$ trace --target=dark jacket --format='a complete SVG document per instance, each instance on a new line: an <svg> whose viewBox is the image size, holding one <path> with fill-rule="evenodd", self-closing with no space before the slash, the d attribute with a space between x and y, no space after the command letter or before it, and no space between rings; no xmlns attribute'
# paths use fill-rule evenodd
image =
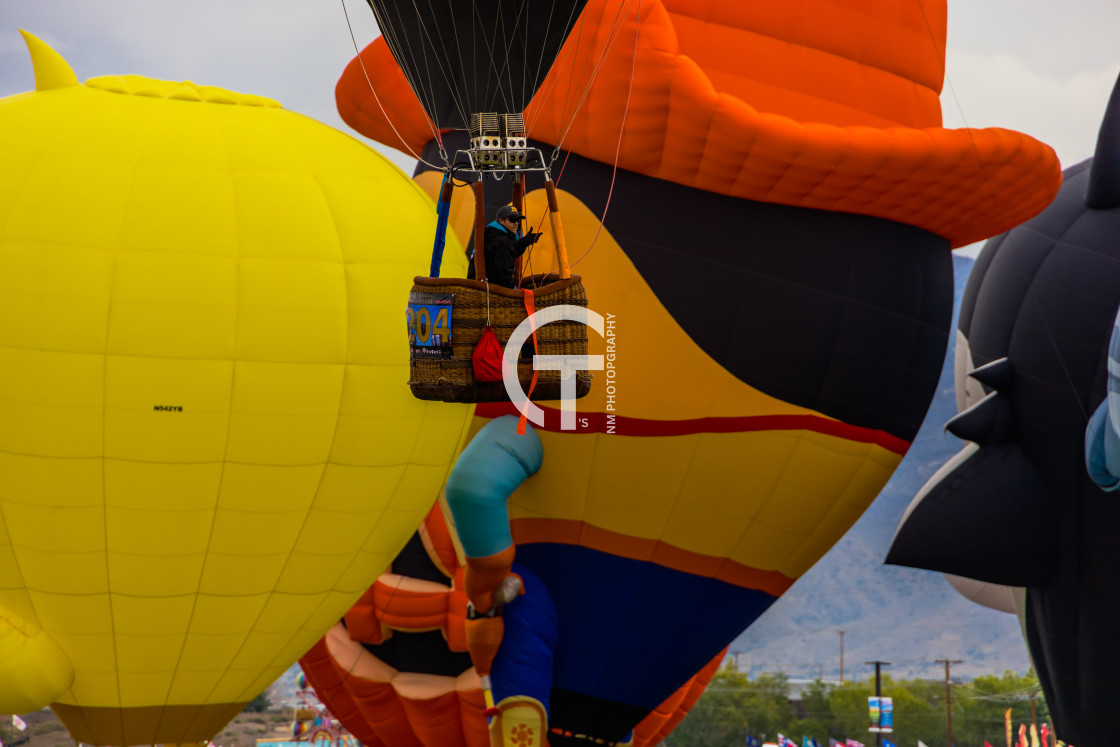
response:
<svg viewBox="0 0 1120 747"><path fill-rule="evenodd" d="M540 235L536 233L531 233L520 239L496 222L491 222L485 228L485 259L487 278L490 283L514 289L516 283L516 260ZM470 280L476 278L472 252L467 276Z"/></svg>

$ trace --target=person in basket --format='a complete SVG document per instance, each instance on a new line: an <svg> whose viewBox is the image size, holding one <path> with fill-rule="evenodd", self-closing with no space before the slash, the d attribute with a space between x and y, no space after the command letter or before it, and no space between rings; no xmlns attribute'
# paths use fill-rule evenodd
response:
<svg viewBox="0 0 1120 747"><path fill-rule="evenodd" d="M509 288L516 287L516 259L541 237L541 233L531 231L523 237L519 238L518 233L524 217L511 205L503 205L496 210L495 219L485 227L485 264L489 282ZM470 280L476 278L472 252L467 276Z"/></svg>

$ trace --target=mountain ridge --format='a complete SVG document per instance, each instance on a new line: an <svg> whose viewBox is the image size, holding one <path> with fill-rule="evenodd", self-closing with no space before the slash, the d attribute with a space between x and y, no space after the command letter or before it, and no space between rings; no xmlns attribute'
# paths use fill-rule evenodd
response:
<svg viewBox="0 0 1120 747"><path fill-rule="evenodd" d="M957 413L954 389L952 348L961 299L974 259L954 255L955 298L950 340L937 390L920 431L893 476L867 510L837 544L764 614L731 644L729 656L753 676L765 671L782 671L793 677L840 679L841 637L844 645L844 677L864 679L874 672L865 662L879 659L893 662L885 671L897 677L944 677L944 668L936 659L959 659L951 674L964 678L1010 670L1024 673L1031 665L1016 617L979 606L957 593L940 574L882 564L902 515L924 482L966 443L943 431L944 423Z"/></svg>

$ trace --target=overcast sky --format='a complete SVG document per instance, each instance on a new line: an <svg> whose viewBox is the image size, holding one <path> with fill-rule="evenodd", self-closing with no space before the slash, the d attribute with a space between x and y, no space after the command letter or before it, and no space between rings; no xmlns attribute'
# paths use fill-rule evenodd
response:
<svg viewBox="0 0 1120 747"><path fill-rule="evenodd" d="M335 112L333 88L344 66L355 54L341 0L190 0L0 0L0 97L34 88L33 72L18 27L38 35L65 56L81 81L100 75L133 73L166 80L187 80L275 98L286 107L351 133ZM1000 126L1023 131L1055 147L1064 168L1092 155L1100 117L1120 68L1120 0L949 0L949 36L942 108L946 127ZM363 0L348 0L349 16L360 47L379 33ZM399 152L379 148L409 172L413 161Z"/></svg>

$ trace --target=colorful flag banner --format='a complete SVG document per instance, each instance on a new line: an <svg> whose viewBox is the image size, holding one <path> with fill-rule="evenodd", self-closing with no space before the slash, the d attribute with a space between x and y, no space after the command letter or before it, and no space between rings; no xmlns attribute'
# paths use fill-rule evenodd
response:
<svg viewBox="0 0 1120 747"><path fill-rule="evenodd" d="M13 725L19 730L22 731L27 729L27 724L17 715L12 715L12 721Z"/></svg>
<svg viewBox="0 0 1120 747"><path fill-rule="evenodd" d="M865 747L862 743L852 739L847 739L845 743L847 747Z"/></svg>
<svg viewBox="0 0 1120 747"><path fill-rule="evenodd" d="M841 743L836 740L830 737L829 742L829 747L840 747Z"/></svg>
<svg viewBox="0 0 1120 747"><path fill-rule="evenodd" d="M1039 736L1038 729L1036 724L1032 723L1029 729L1031 747L1040 747Z"/></svg>
<svg viewBox="0 0 1120 747"><path fill-rule="evenodd" d="M1011 714L1011 710L1009 707L1005 712L1005 721L1006 735L1007 747L1012 747L1012 735Z"/></svg>
<svg viewBox="0 0 1120 747"><path fill-rule="evenodd" d="M869 731L875 732L879 731L880 721L880 698L876 696L868 696L869 718Z"/></svg>
<svg viewBox="0 0 1120 747"><path fill-rule="evenodd" d="M917 740L917 747L927 747L927 745L925 745L925 743L920 740Z"/></svg>
<svg viewBox="0 0 1120 747"><path fill-rule="evenodd" d="M887 740L883 740L883 747L897 747L895 744Z"/></svg>
<svg viewBox="0 0 1120 747"><path fill-rule="evenodd" d="M879 724L882 732L887 733L893 731L893 699L890 697L884 697L880 699L880 720Z"/></svg>
<svg viewBox="0 0 1120 747"><path fill-rule="evenodd" d="M1018 735L1019 735L1019 747L1028 747L1027 733L1025 724L1020 724Z"/></svg>
<svg viewBox="0 0 1120 747"><path fill-rule="evenodd" d="M761 747L762 743L759 739L748 734L746 738L746 743L747 747Z"/></svg>
<svg viewBox="0 0 1120 747"><path fill-rule="evenodd" d="M1040 737L1043 747L1048 747L1050 743L1049 739L1050 735L1048 724L1043 723L1040 728Z"/></svg>

